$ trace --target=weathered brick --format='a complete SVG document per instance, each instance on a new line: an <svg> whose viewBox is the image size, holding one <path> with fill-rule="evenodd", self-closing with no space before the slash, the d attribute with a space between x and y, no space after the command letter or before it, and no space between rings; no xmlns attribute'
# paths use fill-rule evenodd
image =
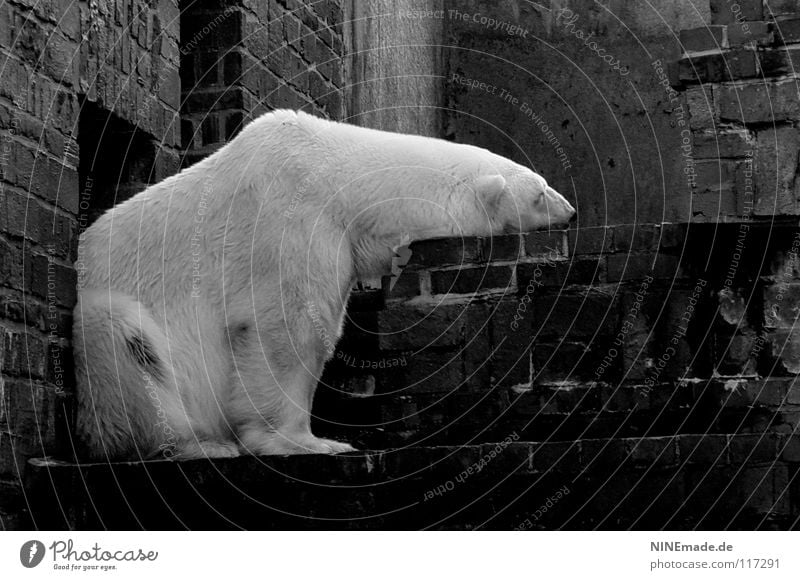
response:
<svg viewBox="0 0 800 580"><path fill-rule="evenodd" d="M734 186L735 164L731 161L717 159L705 161L697 161L694 166L695 170L695 182L694 189L696 193L716 193L731 191Z"/></svg>
<svg viewBox="0 0 800 580"><path fill-rule="evenodd" d="M795 375L800 373L800 335L797 331L784 329L777 329L769 333L770 353L773 360L778 364L774 371L775 375L788 374Z"/></svg>
<svg viewBox="0 0 800 580"><path fill-rule="evenodd" d="M691 203L692 221L697 222L706 222L725 221L740 215L741 212L737 195L733 189L725 189L720 191L714 192L709 191L692 194Z"/></svg>
<svg viewBox="0 0 800 580"><path fill-rule="evenodd" d="M763 0L764 10L764 15L772 17L788 15L792 15L800 11L800 5L797 0Z"/></svg>
<svg viewBox="0 0 800 580"><path fill-rule="evenodd" d="M703 86L699 87L691 87L686 90L684 94L684 98L686 102L686 107L689 112L690 118L690 126L694 129L710 128L714 127L717 116L715 105L715 94L717 90L712 86Z"/></svg>
<svg viewBox="0 0 800 580"><path fill-rule="evenodd" d="M732 158L743 157L754 152L755 144L753 134L746 129L734 129L730 130L696 132L693 136L693 155L698 159Z"/></svg>
<svg viewBox="0 0 800 580"><path fill-rule="evenodd" d="M798 87L796 78L772 82L766 82L762 81L718 87L717 100L721 119L725 121L733 121L743 123L777 122L796 119L800 118L800 98L798 98Z"/></svg>
<svg viewBox="0 0 800 580"><path fill-rule="evenodd" d="M46 347L44 339L33 333L15 331L0 327L3 332L4 343L3 352L3 372L9 375L21 376L32 379L44 379L46 375L47 362L46 357Z"/></svg>
<svg viewBox="0 0 800 580"><path fill-rule="evenodd" d="M797 320L800 315L800 283L777 283L766 287L764 291L764 303L765 325L770 328L792 328L797 324Z"/></svg>
<svg viewBox="0 0 800 580"><path fill-rule="evenodd" d="M471 267L452 270L435 271L431 272L431 294L462 294L491 289L513 291L513 280L514 266L487 266L485 267Z"/></svg>
<svg viewBox="0 0 800 580"><path fill-rule="evenodd" d="M560 231L541 231L525 234L524 239L524 247L526 255L532 257L542 257L549 260L556 260L568 256L568 230Z"/></svg>
<svg viewBox="0 0 800 580"><path fill-rule="evenodd" d="M800 132L794 127L780 126L759 131L757 135L758 146L756 154L754 179L756 196L754 212L757 215L796 215L800 210L796 180L797 160L800 153Z"/></svg>
<svg viewBox="0 0 800 580"><path fill-rule="evenodd" d="M740 0L734 3L729 0L710 0L711 22L714 24L728 24L737 25L737 21L744 21L761 20L763 12L762 5L762 0Z"/></svg>

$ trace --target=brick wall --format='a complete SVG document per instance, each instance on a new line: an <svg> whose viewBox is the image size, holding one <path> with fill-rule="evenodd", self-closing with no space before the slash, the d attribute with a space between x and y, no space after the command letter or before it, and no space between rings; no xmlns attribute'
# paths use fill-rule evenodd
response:
<svg viewBox="0 0 800 580"><path fill-rule="evenodd" d="M189 151L186 162L190 163L206 155L234 136L243 125L264 112L278 108L299 109L336 119L344 117L342 92L343 82L342 6L333 0L303 3L296 0L232 0L225 2L188 2L181 13L182 99L183 146Z"/></svg>
<svg viewBox="0 0 800 580"><path fill-rule="evenodd" d="M795 76L800 39L797 30L800 15L793 3L749 0L735 5L719 0L711 3L712 13L710 26L680 31L683 57L670 63L671 83L688 110L691 120L684 133L686 168L692 187L692 220L725 221L798 215L800 207L794 183L800 142L795 124L800 117L800 92Z"/></svg>
<svg viewBox="0 0 800 580"><path fill-rule="evenodd" d="M75 58L81 31L78 6L63 2L46 6L3 3L0 7L0 45L3 51L0 78L0 345L0 528L24 526L26 503L17 479L28 457L57 449L59 436L64 434L63 403L71 388L71 372L63 351L69 327L69 309L75 298L75 274L71 267L77 240L78 187L77 154L73 132L79 106L76 95L79 77Z"/></svg>
<svg viewBox="0 0 800 580"><path fill-rule="evenodd" d="M0 269L0 478L0 528L26 526L27 501L19 485L28 457L69 452L70 400L74 389L69 347L71 309L75 301L76 272L73 267L79 233L104 209L177 170L179 131L177 112L179 102L177 6L171 2L76 2L55 1L43 3L4 3L0 8L0 46L3 50L0 84L0 208L0 244L3 248Z"/></svg>

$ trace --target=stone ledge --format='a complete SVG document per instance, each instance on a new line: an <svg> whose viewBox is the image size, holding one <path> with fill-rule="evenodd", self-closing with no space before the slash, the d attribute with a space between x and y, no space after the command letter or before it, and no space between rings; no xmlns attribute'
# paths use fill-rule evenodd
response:
<svg viewBox="0 0 800 580"><path fill-rule="evenodd" d="M784 435L687 435L671 437L542 443L512 441L513 434L502 443L360 452L336 456L250 457L227 459L79 465L45 459L30 460L27 491L36 527L47 529L493 529L533 528L538 529L742 529L798 527L800 483L791 476L798 468L797 438Z"/></svg>

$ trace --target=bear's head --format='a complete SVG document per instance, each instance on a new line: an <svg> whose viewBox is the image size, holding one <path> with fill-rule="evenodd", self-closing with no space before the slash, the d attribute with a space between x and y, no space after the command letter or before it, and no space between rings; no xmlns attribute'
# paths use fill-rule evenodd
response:
<svg viewBox="0 0 800 580"><path fill-rule="evenodd" d="M548 185L545 179L527 168L517 166L514 171L505 175L497 174L482 176L477 179L476 188L492 222L492 229L499 233L512 233L564 226L575 217L576 212L572 205L560 194Z"/></svg>

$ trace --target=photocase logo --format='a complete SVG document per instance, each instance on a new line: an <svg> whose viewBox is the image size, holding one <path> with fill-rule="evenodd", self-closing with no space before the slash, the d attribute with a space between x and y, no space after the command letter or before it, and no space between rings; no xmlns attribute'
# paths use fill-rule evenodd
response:
<svg viewBox="0 0 800 580"><path fill-rule="evenodd" d="M40 564L44 557L46 549L42 542L35 540L30 540L23 544L20 550L20 560L22 565L27 568L33 568Z"/></svg>

